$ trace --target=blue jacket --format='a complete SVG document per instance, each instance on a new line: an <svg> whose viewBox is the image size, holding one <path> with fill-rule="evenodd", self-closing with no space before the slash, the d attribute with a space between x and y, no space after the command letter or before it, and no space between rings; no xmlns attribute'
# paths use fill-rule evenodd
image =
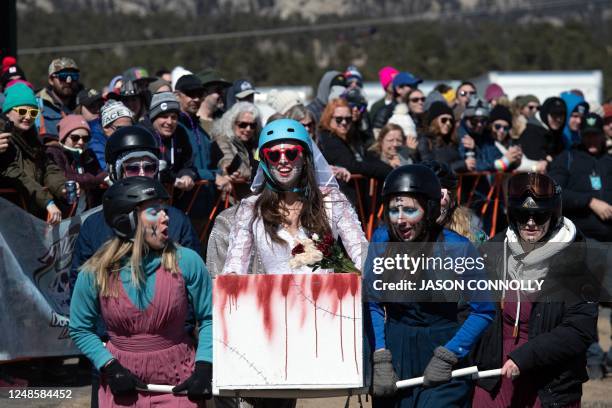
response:
<svg viewBox="0 0 612 408"><path fill-rule="evenodd" d="M73 254L69 280L71 295L79 273L79 269L103 244L114 236L114 234L110 227L105 223L102 207L99 207L100 211L96 212L88 217L81 226L76 242ZM168 211L168 215L170 219L168 233L170 238L181 245L189 248L200 254L201 245L197 235L190 221L183 212L173 207L169 207Z"/></svg>
<svg viewBox="0 0 612 408"><path fill-rule="evenodd" d="M493 302L473 302L468 302L469 312L467 318L453 337L445 346L449 350L460 358L465 357L494 318L495 314L495 308ZM443 243L451 244L443 248L445 257L457 258L466 256L474 258L479 256L478 252L470 243L468 239L452 231L443 229ZM379 303L369 302L368 306L372 326L370 332L374 337L374 350L385 348L385 330L384 311ZM372 242L389 242L389 235L386 227L382 226L375 231L372 238ZM371 273L369 265L372 254L369 253L364 272L364 276L366 283Z"/></svg>
<svg viewBox="0 0 612 408"><path fill-rule="evenodd" d="M566 150L568 150L573 146L580 143L580 136L579 132L572 131L569 127L569 120L573 111L575 110L578 105L583 105L585 108L585 114L588 113L589 106L583 97L574 94L569 92L563 92L560 96L566 104L567 108L565 126L563 130L564 144Z"/></svg>
<svg viewBox="0 0 612 408"><path fill-rule="evenodd" d="M100 119L96 119L96 120L88 122L91 132L91 139L87 147L94 152L100 166L103 171L108 171L105 160L105 148L107 140L108 139L104 133L101 123Z"/></svg>
<svg viewBox="0 0 612 408"><path fill-rule="evenodd" d="M188 134L192 149L193 164L196 168L200 179L214 181L215 179L217 170L211 167L211 148L212 142L210 137L200 125L198 118L194 118L183 112L179 116L179 126L182 126L187 133Z"/></svg>

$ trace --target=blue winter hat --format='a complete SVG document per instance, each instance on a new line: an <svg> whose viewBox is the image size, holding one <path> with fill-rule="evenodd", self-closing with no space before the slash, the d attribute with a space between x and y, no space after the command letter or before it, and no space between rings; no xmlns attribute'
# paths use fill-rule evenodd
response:
<svg viewBox="0 0 612 408"><path fill-rule="evenodd" d="M403 85L407 85L413 88L417 87L417 86L424 81L408 72L400 72L394 77L393 82L393 88Z"/></svg>
<svg viewBox="0 0 612 408"><path fill-rule="evenodd" d="M28 86L23 83L16 83L8 88L5 92L5 99L2 105L2 112L5 113L15 107L22 106L29 106L36 107L38 106L34 92Z"/></svg>

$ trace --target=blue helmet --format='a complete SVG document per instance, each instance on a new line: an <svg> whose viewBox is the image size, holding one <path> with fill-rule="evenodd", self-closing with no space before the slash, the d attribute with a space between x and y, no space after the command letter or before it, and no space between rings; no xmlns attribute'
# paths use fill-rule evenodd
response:
<svg viewBox="0 0 612 408"><path fill-rule="evenodd" d="M257 156L260 161L260 165L264 172L266 177L268 186L275 190L278 190L276 184L271 176L267 165L264 160L261 160L262 156L261 150L266 144L281 140L291 140L296 141L303 145L306 149L306 153L312 157L313 153L312 145L312 141L309 134L303 125L297 121L292 119L278 119L270 123L264 127L260 134L257 152ZM296 188L291 191L300 191L300 188Z"/></svg>
<svg viewBox="0 0 612 408"><path fill-rule="evenodd" d="M303 125L297 121L292 119L277 119L265 126L261 132L258 145L258 153L260 153L263 146L268 143L279 140L295 140L304 144L307 148L310 154L312 154L312 141L307 131Z"/></svg>

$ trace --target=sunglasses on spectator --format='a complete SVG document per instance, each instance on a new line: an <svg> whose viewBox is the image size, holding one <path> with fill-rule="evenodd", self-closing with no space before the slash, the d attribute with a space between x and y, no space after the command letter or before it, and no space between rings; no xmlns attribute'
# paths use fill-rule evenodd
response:
<svg viewBox="0 0 612 408"><path fill-rule="evenodd" d="M28 115L32 118L36 118L39 114L40 110L36 108L26 108L20 107L18 108L13 108L12 110L16 112L21 116L25 116Z"/></svg>
<svg viewBox="0 0 612 408"><path fill-rule="evenodd" d="M463 97L468 96L478 95L476 91L467 91L463 90L459 92L459 95Z"/></svg>
<svg viewBox="0 0 612 408"><path fill-rule="evenodd" d="M503 129L505 131L503 132L507 132L511 129L510 126L504 126L500 124L494 124L494 129L498 131Z"/></svg>
<svg viewBox="0 0 612 408"><path fill-rule="evenodd" d="M350 116L335 116L333 118L336 124L339 125L345 122L348 124L350 124L352 120L352 117Z"/></svg>
<svg viewBox="0 0 612 408"><path fill-rule="evenodd" d="M409 101L412 103L416 103L420 102L423 103L427 100L426 99L425 97L416 97L412 98L409 98Z"/></svg>
<svg viewBox="0 0 612 408"><path fill-rule="evenodd" d="M67 82L78 81L81 75L77 72L59 72L52 75L55 79L56 78L62 82Z"/></svg>
<svg viewBox="0 0 612 408"><path fill-rule="evenodd" d="M543 225L551 218L552 214L550 211L538 211L518 209L512 209L511 212L511 217L515 219L518 223L523 225L527 224L530 219L532 219L536 225Z"/></svg>
<svg viewBox="0 0 612 408"><path fill-rule="evenodd" d="M534 104L532 105L533 104L528 104L527 107L530 111L534 111L538 109L539 107L539 106Z"/></svg>
<svg viewBox="0 0 612 408"><path fill-rule="evenodd" d="M360 113L364 112L366 108L366 105L360 104L353 104L349 103L349 106L351 110L355 108L357 108Z"/></svg>
<svg viewBox="0 0 612 408"><path fill-rule="evenodd" d="M139 162L123 163L124 172L126 177L131 177L138 176L141 174L150 177L154 176L158 170L158 163L154 162L144 161Z"/></svg>
<svg viewBox="0 0 612 408"><path fill-rule="evenodd" d="M257 125L255 122L237 122L236 125L237 126L241 129L244 129L248 128L252 130L255 130Z"/></svg>
<svg viewBox="0 0 612 408"><path fill-rule="evenodd" d="M314 122L312 121L305 123L304 122L300 122L306 129L310 130L314 129Z"/></svg>
<svg viewBox="0 0 612 408"><path fill-rule="evenodd" d="M91 136L89 135L85 135L71 134L69 136L73 143L78 143L79 140L82 140L85 144L89 142L91 138Z"/></svg>
<svg viewBox="0 0 612 408"><path fill-rule="evenodd" d="M468 119L470 123L474 126L480 125L484 125L487 121L487 120L488 119L484 118L473 117Z"/></svg>
<svg viewBox="0 0 612 408"><path fill-rule="evenodd" d="M288 162L292 163L296 161L303 153L303 147L298 145L293 147L277 149L266 148L262 149L264 157L266 161L273 165L277 165L280 161L282 156L284 156Z"/></svg>
<svg viewBox="0 0 612 408"><path fill-rule="evenodd" d="M442 117L440 118L440 122L443 126L444 125L448 123L452 124L454 123L454 119L449 117Z"/></svg>

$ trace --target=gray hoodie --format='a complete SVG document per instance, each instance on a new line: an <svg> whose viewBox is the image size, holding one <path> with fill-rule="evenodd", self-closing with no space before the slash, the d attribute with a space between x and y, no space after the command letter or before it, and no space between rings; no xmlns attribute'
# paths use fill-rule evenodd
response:
<svg viewBox="0 0 612 408"><path fill-rule="evenodd" d="M325 107L327 105L332 81L335 76L342 74L338 71L332 70L326 72L322 77L320 81L318 86L316 98L312 102L305 107L313 113L316 119L317 123L320 121L320 118Z"/></svg>

